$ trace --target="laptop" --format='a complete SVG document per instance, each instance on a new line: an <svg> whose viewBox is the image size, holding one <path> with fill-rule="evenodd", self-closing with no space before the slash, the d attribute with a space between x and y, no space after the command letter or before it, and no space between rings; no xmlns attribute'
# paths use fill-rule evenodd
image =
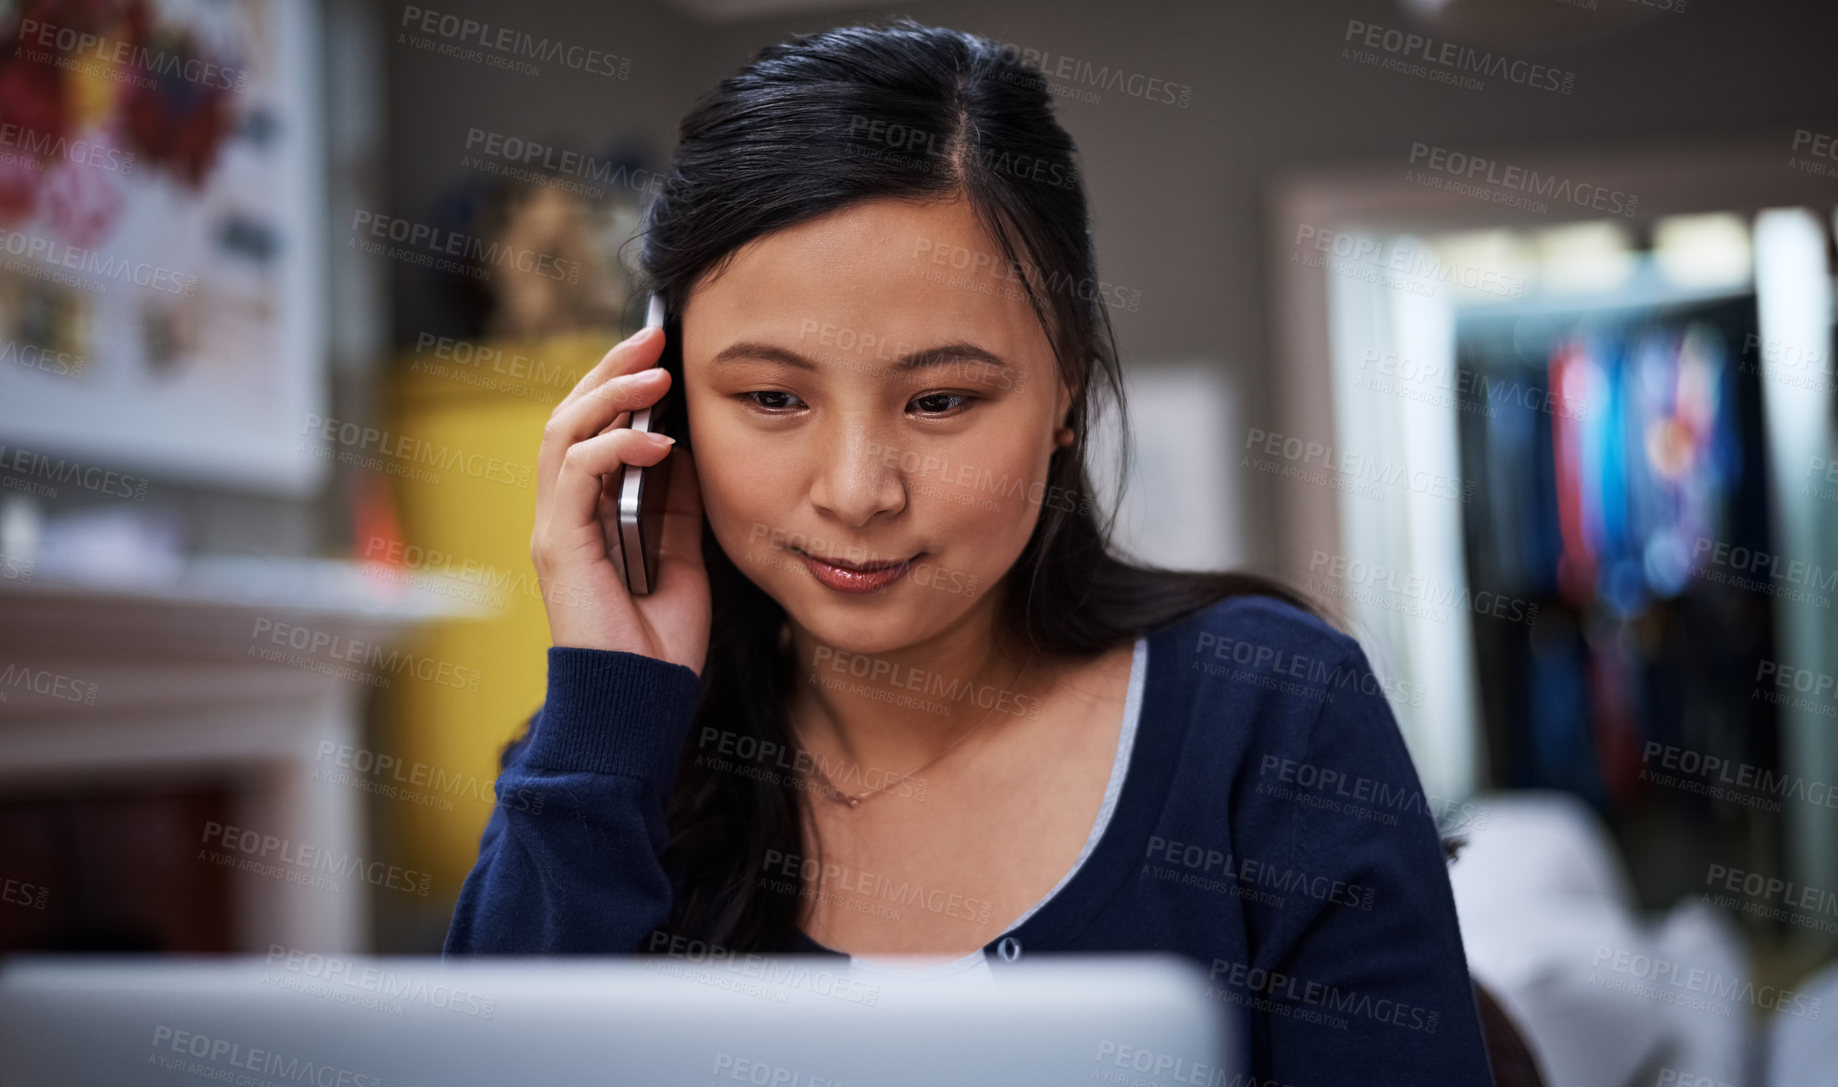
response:
<svg viewBox="0 0 1838 1087"><path fill-rule="evenodd" d="M911 1087L946 1084L1059 1087L1073 1082L1158 1087L1243 1083L1224 1015L1196 964L1172 955L1045 956L976 975L841 966L833 956L673 956L462 959L329 956L280 948L244 958L19 956L0 962L0 1084L315 1085L319 1087L556 1083L660 1087L753 1084L762 1087Z"/></svg>

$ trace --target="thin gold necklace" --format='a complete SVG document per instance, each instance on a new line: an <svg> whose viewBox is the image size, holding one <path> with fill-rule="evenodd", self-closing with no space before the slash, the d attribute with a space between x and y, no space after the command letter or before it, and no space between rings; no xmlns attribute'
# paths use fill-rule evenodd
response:
<svg viewBox="0 0 1838 1087"><path fill-rule="evenodd" d="M811 768L824 786L828 798L852 809L857 807L864 801L887 792L941 760L973 734L981 730L993 715L993 705L978 723L957 738L935 757L884 786L857 794L850 794L839 789L823 771L814 757L811 761ZM1021 668L1010 684L1018 683L1020 677L1027 672L1030 662ZM807 749L794 730L794 735L798 740L801 749Z"/></svg>

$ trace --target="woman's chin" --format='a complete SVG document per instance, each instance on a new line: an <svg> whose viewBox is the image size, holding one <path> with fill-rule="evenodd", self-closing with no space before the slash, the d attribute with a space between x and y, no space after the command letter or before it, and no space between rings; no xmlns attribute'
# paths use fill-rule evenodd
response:
<svg viewBox="0 0 1838 1087"><path fill-rule="evenodd" d="M791 612L792 620L804 629L816 644L819 653L850 654L862 656L872 656L896 652L921 640L930 632L920 630L901 620L886 616L843 616L835 614L800 614Z"/></svg>

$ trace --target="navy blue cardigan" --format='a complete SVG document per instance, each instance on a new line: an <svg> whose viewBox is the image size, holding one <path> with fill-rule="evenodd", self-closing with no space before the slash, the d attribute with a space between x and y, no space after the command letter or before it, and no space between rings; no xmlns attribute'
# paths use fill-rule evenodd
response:
<svg viewBox="0 0 1838 1087"><path fill-rule="evenodd" d="M1138 730L1118 805L1094 850L1069 881L1026 921L985 945L992 969L1035 953L1173 951L1203 965L1229 1028L1248 1043L1252 1074L1284 1084L1490 1084L1492 1079L1437 828L1385 694L1358 642L1307 613L1270 597L1230 598L1152 631ZM546 699L525 737L507 749L476 865L462 886L444 953L643 952L670 911L673 884L659 858L665 841L664 807L702 688L693 670L630 652L549 647ZM801 934L794 951L829 951Z"/></svg>

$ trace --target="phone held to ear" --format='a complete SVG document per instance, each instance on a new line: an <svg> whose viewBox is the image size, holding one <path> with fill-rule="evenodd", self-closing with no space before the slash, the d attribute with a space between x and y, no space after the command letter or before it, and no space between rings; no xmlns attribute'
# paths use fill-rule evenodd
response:
<svg viewBox="0 0 1838 1087"><path fill-rule="evenodd" d="M628 589L634 595L648 595L654 590L658 572L658 561L673 457L668 455L654 466L624 466L618 500L620 540ZM667 321L663 297L653 291L649 299L645 326L665 329L665 343L657 365L671 373L671 387L655 405L632 412L629 426L636 431L662 433L683 442L682 412L677 409L683 380L679 339L680 323Z"/></svg>

